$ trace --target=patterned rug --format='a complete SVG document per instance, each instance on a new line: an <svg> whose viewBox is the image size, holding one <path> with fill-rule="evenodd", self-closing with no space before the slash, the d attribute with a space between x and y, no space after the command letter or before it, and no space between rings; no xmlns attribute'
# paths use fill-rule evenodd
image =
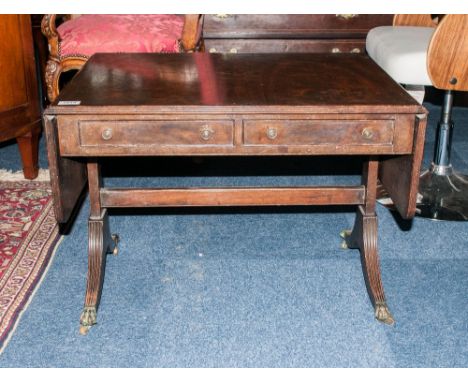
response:
<svg viewBox="0 0 468 382"><path fill-rule="evenodd" d="M46 271L51 261L60 238L58 227L54 215L50 186L47 180L48 173L42 170L38 181L17 180L20 176L16 173L10 173L4 170L0 170L0 353L4 349L16 326L23 312L27 306Z"/></svg>

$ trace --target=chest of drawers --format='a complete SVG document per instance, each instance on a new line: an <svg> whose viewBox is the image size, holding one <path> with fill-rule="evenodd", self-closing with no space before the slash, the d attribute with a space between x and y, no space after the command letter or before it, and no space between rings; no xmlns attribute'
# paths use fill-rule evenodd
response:
<svg viewBox="0 0 468 382"><path fill-rule="evenodd" d="M206 51L224 53L247 53L262 52L266 53L285 52L343 53L363 53L365 49L365 39L368 31L376 26L392 24L393 15L371 14L326 14L318 15L314 14L302 15L261 15L220 14L216 15L205 15L203 30L204 41Z"/></svg>

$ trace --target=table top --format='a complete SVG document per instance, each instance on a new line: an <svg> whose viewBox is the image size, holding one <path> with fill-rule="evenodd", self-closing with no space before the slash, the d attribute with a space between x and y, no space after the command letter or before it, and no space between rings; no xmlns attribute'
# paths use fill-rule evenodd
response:
<svg viewBox="0 0 468 382"><path fill-rule="evenodd" d="M205 53L173 54L123 53L111 54L101 53L91 57L84 67L64 88L57 99L45 113L52 114L97 113L96 107L103 113L154 112L171 111L196 112L257 112L261 111L290 112L312 112L325 113L329 112L422 113L424 109L367 56L354 54L310 54L306 53L252 54L215 54Z"/></svg>

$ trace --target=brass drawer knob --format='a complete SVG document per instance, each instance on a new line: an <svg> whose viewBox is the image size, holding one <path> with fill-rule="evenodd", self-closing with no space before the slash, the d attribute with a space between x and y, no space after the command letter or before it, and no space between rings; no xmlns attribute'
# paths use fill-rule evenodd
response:
<svg viewBox="0 0 468 382"><path fill-rule="evenodd" d="M356 54L361 53L361 49L359 48L354 48L351 50L351 54L352 53Z"/></svg>
<svg viewBox="0 0 468 382"><path fill-rule="evenodd" d="M101 134L103 140L110 140L112 138L113 134L113 132L111 128L106 128L108 129L103 130Z"/></svg>
<svg viewBox="0 0 468 382"><path fill-rule="evenodd" d="M269 127L267 130L266 134L268 138L272 140L276 138L278 133L276 128Z"/></svg>
<svg viewBox="0 0 468 382"><path fill-rule="evenodd" d="M358 14L336 14L336 17L339 18L346 20L352 19L355 18L359 16Z"/></svg>
<svg viewBox="0 0 468 382"><path fill-rule="evenodd" d="M209 53L216 53L217 51L217 49L215 48L210 48L209 51Z"/></svg>
<svg viewBox="0 0 468 382"><path fill-rule="evenodd" d="M365 128L362 131L362 135L364 139L369 140L371 140L373 138L374 134L371 129Z"/></svg>
<svg viewBox="0 0 468 382"><path fill-rule="evenodd" d="M331 52L335 54L338 53L342 52L341 51L340 48L336 47L335 47L331 49Z"/></svg>
<svg viewBox="0 0 468 382"><path fill-rule="evenodd" d="M211 139L214 134L214 130L206 126L200 130L200 136L202 140L207 141Z"/></svg>
<svg viewBox="0 0 468 382"><path fill-rule="evenodd" d="M233 54L234 54L238 53L238 49L236 48L231 48L229 52Z"/></svg>

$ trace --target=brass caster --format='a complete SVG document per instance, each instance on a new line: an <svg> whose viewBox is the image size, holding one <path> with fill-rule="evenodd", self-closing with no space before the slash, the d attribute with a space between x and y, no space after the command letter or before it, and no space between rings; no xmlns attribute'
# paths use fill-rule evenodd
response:
<svg viewBox="0 0 468 382"><path fill-rule="evenodd" d="M96 324L97 321L96 318L97 315L96 308L92 306L85 306L81 314L80 319L80 329L79 331L81 335L86 335L92 325Z"/></svg>
<svg viewBox="0 0 468 382"><path fill-rule="evenodd" d="M84 335L83 336L88 334L90 327L91 326L80 326L79 333L80 335Z"/></svg>
<svg viewBox="0 0 468 382"><path fill-rule="evenodd" d="M342 249L349 249L347 242L347 238L350 237L352 231L350 230L342 230L340 233L340 237L344 239L341 244L340 247Z"/></svg>
<svg viewBox="0 0 468 382"><path fill-rule="evenodd" d="M340 237L344 239L346 239L351 236L352 230L342 230L340 233Z"/></svg>
<svg viewBox="0 0 468 382"><path fill-rule="evenodd" d="M114 247L112 251L112 255L117 256L119 251L118 249L118 245L120 240L119 236L116 234L112 234L111 237L114 242Z"/></svg>
<svg viewBox="0 0 468 382"><path fill-rule="evenodd" d="M390 325L394 325L395 321L388 308L386 304L387 303L376 303L375 310L375 318L379 321L385 324Z"/></svg>

